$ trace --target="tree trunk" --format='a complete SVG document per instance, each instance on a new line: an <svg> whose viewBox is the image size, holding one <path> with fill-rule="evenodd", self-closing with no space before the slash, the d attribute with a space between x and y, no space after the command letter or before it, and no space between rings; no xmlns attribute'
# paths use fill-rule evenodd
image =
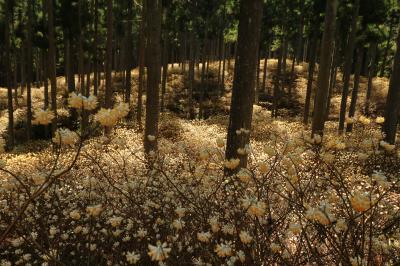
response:
<svg viewBox="0 0 400 266"><path fill-rule="evenodd" d="M148 16L151 19L147 20L148 36L147 54L148 58L148 74L146 106L146 119L145 123L144 146L146 153L148 153L157 149L158 126L159 116L159 90L161 74L161 47L160 43L161 35L161 16L162 2L159 0L147 0ZM156 137L153 141L149 136Z"/></svg>
<svg viewBox="0 0 400 266"><path fill-rule="evenodd" d="M83 95L85 94L85 76L84 65L83 36L84 27L82 27L82 0L78 0L78 25L79 31L78 36L78 54L79 52L78 67L79 79L80 83L79 88L80 93Z"/></svg>
<svg viewBox="0 0 400 266"><path fill-rule="evenodd" d="M188 100L188 118L190 119L194 119L195 117L194 107L193 100L194 79L195 73L195 46L196 46L193 32L190 32L190 48L189 54L189 73Z"/></svg>
<svg viewBox="0 0 400 266"><path fill-rule="evenodd" d="M338 5L337 0L327 0L326 11L325 15L324 30L323 36L321 44L320 57L320 63L317 84L316 98L313 117L312 130L312 135L317 134L322 135L324 130L325 118L325 114L328 94L329 92L329 84L330 68L332 57L334 39L337 5Z"/></svg>
<svg viewBox="0 0 400 266"><path fill-rule="evenodd" d="M113 50L113 39L112 41L113 35L113 0L107 0L107 31L106 54L106 69L105 73L106 79L105 98L105 102L104 104L105 108L109 109L112 108L113 103L112 98L113 94L112 87L112 66L113 54L112 56Z"/></svg>
<svg viewBox="0 0 400 266"><path fill-rule="evenodd" d="M263 75L262 90L264 92L266 92L267 76L268 60L270 49L269 43L268 42L267 48L265 52L264 61Z"/></svg>
<svg viewBox="0 0 400 266"><path fill-rule="evenodd" d="M166 89L168 74L168 53L169 47L168 32L166 28L164 31L163 45L162 60L163 67L162 68L162 76L161 95L161 112L164 112L165 98ZM165 18L166 16L167 9L164 9L165 14ZM192 43L188 44L191 45L191 44ZM191 58L188 59L191 60Z"/></svg>
<svg viewBox="0 0 400 266"><path fill-rule="evenodd" d="M314 73L316 60L317 46L317 41L318 29L314 26L312 33L311 39L310 42L310 46L308 50L309 56L308 78L306 93L305 106L304 113L303 122L306 126L308 123L310 110L311 98L312 90L312 86L314 78Z"/></svg>
<svg viewBox="0 0 400 266"><path fill-rule="evenodd" d="M27 133L27 140L30 140L32 136L32 107L31 97L32 75L32 67L33 63L32 48L32 41L33 35L32 37L33 14L34 16L33 9L33 4L34 4L33 0L29 0L28 3L28 11L29 17L28 15L27 34L27 66L26 70L27 78L27 130L26 135Z"/></svg>
<svg viewBox="0 0 400 266"><path fill-rule="evenodd" d="M386 42L386 44L383 55L382 63L379 76L382 77L385 75L385 71L386 67L388 54L391 47L391 41L393 37L394 31L394 26L395 26L392 20L391 19L389 33L388 38Z"/></svg>
<svg viewBox="0 0 400 266"><path fill-rule="evenodd" d="M350 81L351 71L353 60L354 49L357 30L357 23L359 11L360 4L360 0L355 0L351 28L349 33L349 37L345 54L345 61L343 77L343 86L341 104L340 108L339 121L339 133L342 133L344 129L345 119L346 115L347 101L349 90L349 85Z"/></svg>
<svg viewBox="0 0 400 266"><path fill-rule="evenodd" d="M13 149L15 140L14 131L13 99L11 79L11 65L10 54L11 50L10 45L10 12L12 12L10 5L10 0L5 0L5 34L4 38L5 44L5 56L6 74L7 96L8 102L7 100L8 114L8 147L11 151Z"/></svg>
<svg viewBox="0 0 400 266"><path fill-rule="evenodd" d="M364 113L369 116L370 99L372 91L373 79L376 69L376 59L377 47L377 43L375 42L370 44L371 46L371 51L369 67L368 74L368 83L366 95L365 106Z"/></svg>
<svg viewBox="0 0 400 266"><path fill-rule="evenodd" d="M143 92L144 82L145 60L145 47L146 43L145 36L146 14L146 1L148 0L143 0L142 5L142 15L140 24L139 35L139 65L138 90L137 113L137 117L136 117L138 125L139 130L143 129L142 128L142 108L143 110L142 104Z"/></svg>
<svg viewBox="0 0 400 266"><path fill-rule="evenodd" d="M128 16L126 36L126 52L125 65L126 69L125 90L125 102L127 102L130 106L131 96L131 75L133 56L132 50L133 50L132 44L133 40L132 31L133 5L132 1L127 1L128 7Z"/></svg>
<svg viewBox="0 0 400 266"><path fill-rule="evenodd" d="M98 49L97 51L98 43L98 0L94 0L94 34L93 51L94 71L94 95L97 96L98 92L98 87L99 83L98 76Z"/></svg>
<svg viewBox="0 0 400 266"><path fill-rule="evenodd" d="M394 144L396 139L396 135L399 117L400 101L400 34L398 34L397 41L397 48L394 60L393 68L389 86L389 89L387 97L385 113L385 120L383 128L383 132L385 133L385 141L391 144Z"/></svg>
<svg viewBox="0 0 400 266"><path fill-rule="evenodd" d="M357 52L357 58L355 71L354 78L354 85L352 93L351 102L349 109L349 118L353 118L355 114L357 101L358 97L358 94L360 79L362 64L364 53L362 47L360 47ZM346 132L351 132L353 128L353 123L349 123L351 124L347 124Z"/></svg>
<svg viewBox="0 0 400 266"><path fill-rule="evenodd" d="M57 95L56 72L56 61L55 38L53 13L54 9L52 0L47 0L47 4L48 26L48 31L49 53L49 63L48 61L49 69L49 74L51 89L51 108L54 113L55 117L51 127L52 131L50 132L54 133L56 129L57 125Z"/></svg>
<svg viewBox="0 0 400 266"><path fill-rule="evenodd" d="M236 132L241 129L251 130L251 126L255 88L256 66L257 54L253 52L259 49L259 44L263 5L263 0L241 0L240 5L239 25L238 34L238 44L236 56L234 81L233 82L232 97L227 139L226 154L227 159L240 158L240 167L245 168L247 165L247 155L238 154L238 148L244 148L249 144L250 134L237 134ZM227 169L227 173L231 172Z"/></svg>

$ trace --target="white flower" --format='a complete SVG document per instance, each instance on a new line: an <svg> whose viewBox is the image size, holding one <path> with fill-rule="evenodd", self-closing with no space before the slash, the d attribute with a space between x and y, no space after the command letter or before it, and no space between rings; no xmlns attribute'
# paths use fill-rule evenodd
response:
<svg viewBox="0 0 400 266"><path fill-rule="evenodd" d="M185 223L185 222L180 219L175 219L177 220L174 220L172 224L175 229L179 231L180 230L184 227Z"/></svg>
<svg viewBox="0 0 400 266"><path fill-rule="evenodd" d="M118 217L114 216L110 218L108 222L110 223L112 227L118 227L121 223L123 219L122 217Z"/></svg>
<svg viewBox="0 0 400 266"><path fill-rule="evenodd" d="M71 218L75 220L79 220L81 216L80 215L79 211L78 210L74 210L69 213L69 214Z"/></svg>
<svg viewBox="0 0 400 266"><path fill-rule="evenodd" d="M135 253L134 251L130 252L127 252L125 256L126 256L126 259L129 264L136 264L140 259L140 255Z"/></svg>
<svg viewBox="0 0 400 266"><path fill-rule="evenodd" d="M161 242L157 242L156 246L154 246L150 244L148 246L149 251L148 254L151 258L152 261L162 261L166 260L169 256L170 251L171 253L171 248L168 248L166 243L161 244Z"/></svg>
<svg viewBox="0 0 400 266"><path fill-rule="evenodd" d="M211 237L211 233L209 232L200 232L202 233L197 233L197 239L201 242L208 243Z"/></svg>
<svg viewBox="0 0 400 266"><path fill-rule="evenodd" d="M181 218L185 216L186 209L181 207L177 207L175 210L175 213L179 216L177 217Z"/></svg>
<svg viewBox="0 0 400 266"><path fill-rule="evenodd" d="M59 129L55 132L55 135L52 140L55 144L60 145L71 145L75 144L78 140L78 135L74 132L68 129L61 129L63 128Z"/></svg>
<svg viewBox="0 0 400 266"><path fill-rule="evenodd" d="M47 125L51 123L55 116L53 112L54 111L48 110L39 109L34 112L34 119L32 122L33 124L40 125Z"/></svg>
<svg viewBox="0 0 400 266"><path fill-rule="evenodd" d="M251 243L252 239L253 239L248 232L244 231L241 231L239 235L240 239L242 243L247 244Z"/></svg>
<svg viewBox="0 0 400 266"><path fill-rule="evenodd" d="M220 243L222 244L217 244L215 251L219 257L227 257L232 255L232 249L229 244L230 243Z"/></svg>
<svg viewBox="0 0 400 266"><path fill-rule="evenodd" d="M97 205L89 206L86 208L86 211L89 215L90 216L96 217L99 216L102 210L102 205L100 204Z"/></svg>

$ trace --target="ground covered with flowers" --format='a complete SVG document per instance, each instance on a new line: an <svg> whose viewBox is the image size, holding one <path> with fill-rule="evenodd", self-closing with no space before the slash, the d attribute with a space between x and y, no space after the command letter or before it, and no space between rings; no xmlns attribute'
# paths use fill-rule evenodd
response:
<svg viewBox="0 0 400 266"><path fill-rule="evenodd" d="M398 146L385 143L379 127L384 118L359 116L346 122L354 124L354 132L338 137L335 122L328 122L325 137L311 135L298 118L271 119L270 111L255 105L253 128L239 130L235 134L251 134L251 143L237 152L250 155L247 169L237 169L239 162L235 158L227 162L224 158L227 116L223 114L201 121L188 121L170 113L162 113L157 152L145 155L142 148L143 136L125 120L129 106L117 102L114 108L95 110L89 118L92 135L61 128L56 133L51 142L40 141L1 155L0 196L0 265L273 265L395 265L400 263L400 151ZM73 94L69 98L69 106L89 112L97 108L97 98ZM46 126L52 118L52 112L42 111L35 113L35 123ZM239 170L231 177L224 174L224 168ZM102 136L103 127L112 128L108 135ZM144 136L153 142L155 136Z"/></svg>

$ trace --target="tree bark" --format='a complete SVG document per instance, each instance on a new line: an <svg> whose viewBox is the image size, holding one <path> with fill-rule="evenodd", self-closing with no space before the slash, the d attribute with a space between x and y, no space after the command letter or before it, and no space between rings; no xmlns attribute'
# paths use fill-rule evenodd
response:
<svg viewBox="0 0 400 266"><path fill-rule="evenodd" d="M263 5L263 0L241 0L240 5L239 25L238 34L238 44L236 56L234 81L233 82L232 97L227 138L226 155L227 159L240 158L240 167L245 168L247 165L247 155L238 154L238 148L244 148L249 143L250 135L245 133L237 135L236 131L242 129L251 130L252 115L253 109L253 103L255 91L256 64L257 56L255 52L259 47L260 33Z"/></svg>
<svg viewBox="0 0 400 266"><path fill-rule="evenodd" d="M143 94L144 81L145 61L145 48L146 42L145 38L146 38L145 34L146 16L147 18L146 11L146 1L148 0L143 0L142 3L142 15L140 24L139 35L139 56L138 54L139 62L138 92L137 111L136 117L137 121L139 130L143 129L142 128L142 112L143 106L142 102Z"/></svg>
<svg viewBox="0 0 400 266"><path fill-rule="evenodd" d="M5 56L6 74L7 96L8 102L7 100L8 114L8 147L11 151L13 148L15 143L14 129L13 100L11 76L12 75L11 66L10 54L11 50L10 45L10 12L12 12L10 5L10 0L5 0L5 29L4 33L5 33L4 39L5 43Z"/></svg>
<svg viewBox="0 0 400 266"><path fill-rule="evenodd" d="M148 36L147 54L148 58L148 74L146 106L146 119L145 123L144 146L146 153L148 153L157 149L158 126L159 118L159 90L161 75L161 47L160 43L161 35L161 16L162 2L159 0L148 0L147 3L148 17L152 19L147 20ZM149 136L156 137L153 141Z"/></svg>
<svg viewBox="0 0 400 266"><path fill-rule="evenodd" d="M33 63L32 48L32 41L33 35L32 37L33 14L33 4L34 4L33 0L29 0L28 3L28 12L27 37L27 52L26 50L27 56L26 72L27 82L27 130L26 132L27 136L27 140L30 140L32 136L32 102L31 97L32 75L32 67Z"/></svg>
<svg viewBox="0 0 400 266"><path fill-rule="evenodd" d="M325 118L325 114L328 94L329 92L329 86L330 66L332 58L333 45L334 39L335 27L337 8L337 0L327 0L324 27L324 32L321 44L320 57L320 63L317 84L316 98L313 117L312 130L312 135L317 134L322 135L324 130Z"/></svg>
<svg viewBox="0 0 400 266"><path fill-rule="evenodd" d="M385 120L383 128L383 132L385 133L385 141L391 144L394 144L396 139L396 134L398 125L400 104L400 34L398 34L397 41L397 48L394 60L393 68L389 86L389 89L387 97L385 113Z"/></svg>
<svg viewBox="0 0 400 266"><path fill-rule="evenodd" d="M112 97L113 93L112 88L112 66L113 54L112 56L113 50L113 15L113 0L107 0L107 31L106 54L106 70L105 77L106 75L105 101L104 105L106 109L112 108Z"/></svg>
<svg viewBox="0 0 400 266"><path fill-rule="evenodd" d="M49 53L49 63L48 61L49 69L49 74L51 90L51 108L55 116L54 120L51 127L52 131L50 132L54 133L56 129L57 125L57 95L56 72L56 59L55 42L54 21L53 16L54 18L53 11L54 11L53 6L53 0L47 0L47 4L48 26L48 31Z"/></svg>
<svg viewBox="0 0 400 266"><path fill-rule="evenodd" d="M97 49L98 45L98 0L94 0L94 37L93 48L94 74L94 95L97 96L98 92L98 87L99 83L98 76L98 53Z"/></svg>
<svg viewBox="0 0 400 266"><path fill-rule="evenodd" d="M357 30L357 23L359 11L360 4L360 0L355 0L353 10L352 23L351 28L349 33L349 37L345 54L345 61L343 77L343 86L341 103L340 107L339 122L339 133L343 133L345 122L346 113L347 105L347 101L349 90L349 85L350 81L351 71L353 60L354 49Z"/></svg>
<svg viewBox="0 0 400 266"><path fill-rule="evenodd" d="M369 116L370 99L372 91L373 79L374 75L375 77L376 65L376 59L377 47L377 43L375 42L370 44L371 46L371 51L370 60L368 74L368 82L366 96L364 113Z"/></svg>
<svg viewBox="0 0 400 266"><path fill-rule="evenodd" d="M354 85L352 93L351 102L349 109L349 113L348 117L353 118L355 114L359 88L360 79L362 64L364 53L362 48L361 46L358 50L355 73L354 76ZM351 124L347 124L346 132L351 132L353 128L353 123L349 123Z"/></svg>
<svg viewBox="0 0 400 266"><path fill-rule="evenodd" d="M309 47L308 51L309 55L309 56L308 79L306 93L305 106L304 113L303 122L306 126L308 123L310 110L311 98L312 90L312 86L314 78L314 73L316 60L317 46L317 32L318 30L315 26L313 29Z"/></svg>
<svg viewBox="0 0 400 266"><path fill-rule="evenodd" d="M195 45L194 33L190 31L190 40L189 63L189 74L188 81L189 79L188 94L188 118L190 119L194 119L195 117L194 107L193 98L194 81L195 71Z"/></svg>
<svg viewBox="0 0 400 266"><path fill-rule="evenodd" d="M132 33L133 5L132 1L127 1L128 7L128 19L126 27L127 27L126 35L126 52L125 65L126 69L125 90L125 102L129 103L130 105L131 97L131 75L133 56L133 49L132 45L133 39Z"/></svg>

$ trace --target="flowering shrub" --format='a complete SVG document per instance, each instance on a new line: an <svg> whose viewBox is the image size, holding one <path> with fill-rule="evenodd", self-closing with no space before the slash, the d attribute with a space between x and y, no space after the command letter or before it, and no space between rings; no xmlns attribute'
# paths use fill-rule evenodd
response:
<svg viewBox="0 0 400 266"><path fill-rule="evenodd" d="M323 137L316 135L310 138L308 133L292 136L277 123L269 122L267 140L260 145L253 143L241 149L250 156L248 168L239 170L239 159L224 160L224 139L218 138L207 145L200 146L180 141L159 140L159 149L149 160L140 149L142 138L133 138L131 132L118 131L114 135L87 140L80 139L76 133L61 129L56 134L54 142L61 145L56 145L54 153L46 152L34 171L17 170L10 165L2 166L0 201L0 265L80 264L101 265L275 265L394 265L400 261L400 225L399 154L395 147L387 147L371 119L363 118L353 134L340 137L328 134ZM126 106L121 105L111 110L100 110L96 119L103 126L115 125L117 119L127 112ZM224 175L224 168L237 169L237 174L230 176ZM249 130L243 129L236 134L248 134ZM146 136L153 141L156 136Z"/></svg>

